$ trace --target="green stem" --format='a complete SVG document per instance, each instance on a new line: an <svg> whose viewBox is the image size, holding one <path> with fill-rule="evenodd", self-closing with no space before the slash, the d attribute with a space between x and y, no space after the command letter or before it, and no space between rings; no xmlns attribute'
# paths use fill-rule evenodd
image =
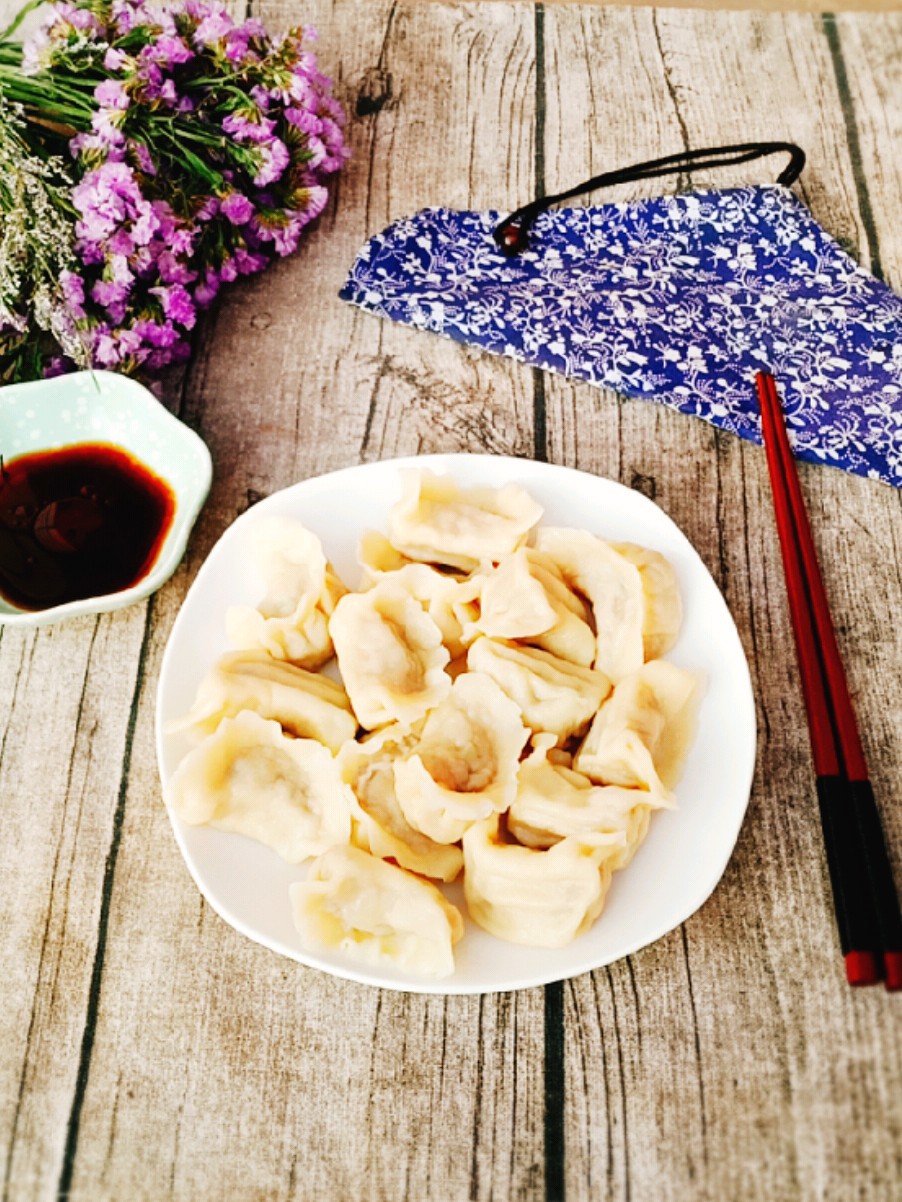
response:
<svg viewBox="0 0 902 1202"><path fill-rule="evenodd" d="M30 13L39 7L45 0L29 0L18 13L14 18L10 25L0 33L0 43L6 42L18 29L22 23Z"/></svg>
<svg viewBox="0 0 902 1202"><path fill-rule="evenodd" d="M97 107L91 94L39 77L24 76L19 70L6 68L0 64L0 88L9 100L42 108L53 108L57 114L71 113L74 118L89 119Z"/></svg>

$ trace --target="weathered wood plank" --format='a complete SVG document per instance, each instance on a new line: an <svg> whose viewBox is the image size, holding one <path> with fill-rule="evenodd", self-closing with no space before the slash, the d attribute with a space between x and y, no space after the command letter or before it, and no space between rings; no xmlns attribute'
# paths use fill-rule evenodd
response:
<svg viewBox="0 0 902 1202"><path fill-rule="evenodd" d="M833 35L829 17L824 19L825 35L836 48L838 84L846 116L852 166L860 199L869 215L870 237L876 251L881 278L898 292L902 290L902 233L898 220L898 200L902 186L902 163L898 149L902 141L902 57L899 52L902 35L899 20L850 20L837 18ZM902 759L902 735L893 685L893 673L883 671L885 663L898 664L901 655L898 625L887 618L897 603L902 546L899 524L902 497L892 493L885 497L886 511L868 517L863 529L857 514L842 522L842 510L834 510L835 542L840 543L846 534L854 540L857 553L868 557L855 579L869 581L869 587L849 596L850 620L846 626L847 638L859 628L857 613L864 608L872 638L863 633L855 652L860 667L855 684L857 695L870 697L870 720L866 734L874 761L874 779L898 873L902 875L902 807L899 803L898 765Z"/></svg>
<svg viewBox="0 0 902 1202"><path fill-rule="evenodd" d="M120 766L127 745L132 699L145 625L144 605L126 611L30 632L6 629L0 644L2 691L11 703L3 718L0 787L4 800L0 868L4 883L0 943L7 1001L0 1019L0 1115L2 1176L8 1198L51 1197L55 1191L76 1077L99 923L104 904L104 863L115 832Z"/></svg>
<svg viewBox="0 0 902 1202"><path fill-rule="evenodd" d="M571 983L567 1010L567 1198L650 1196L657 1198L825 1197L825 1186L871 1198L887 1196L898 1151L898 1112L883 1113L873 1135L853 1154L842 1130L870 1128L868 1090L880 1091L885 1078L872 1050L888 1017L886 996L849 996L836 951L804 726L762 452L686 418L553 379L546 386L552 454L652 493L690 536L725 591L752 662L762 733L757 784L737 852L715 897L680 931L620 965ZM802 192L825 227L868 254L866 225L858 204L831 58L819 18L574 10L555 7L544 14L547 87L545 171L550 192L607 168L679 149L763 137L792 137L810 152ZM820 468L803 472L853 680L863 686L880 645L889 689L902 661L902 651L884 616L900 603L897 565L884 546L898 526L898 498L893 491ZM862 721L879 738L870 748L875 765L884 761L887 726L899 734L898 707L873 698L861 701ZM826 1093L847 1126L820 1123L816 1101ZM875 608L862 607L861 580L874 581ZM890 20L882 39L898 48L899 24ZM873 541L861 539L861 528L888 532ZM869 79L867 55L854 58ZM725 176L725 184L761 176Z"/></svg>

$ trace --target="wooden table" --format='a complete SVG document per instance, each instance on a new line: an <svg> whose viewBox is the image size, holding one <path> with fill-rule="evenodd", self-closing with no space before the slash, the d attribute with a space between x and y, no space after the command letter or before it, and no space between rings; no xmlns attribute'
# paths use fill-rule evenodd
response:
<svg viewBox="0 0 902 1202"><path fill-rule="evenodd" d="M122 612L0 636L3 1004L0 1008L0 1170L7 1202L70 1197L85 1202L182 1202L627 1199L637 1202L899 1198L902 1139L899 1003L879 989L853 992L843 984L763 451L654 404L632 402L376 320L335 298L358 246L392 219L431 204L507 208L610 167L682 148L756 138L793 138L810 153L798 191L821 223L887 282L902 287L902 16L721 13L518 4L254 3L248 6L274 27L302 18L320 27L320 57L348 108L353 155L328 210L296 256L228 296L200 329L194 363L169 403L211 445L217 477L181 570L152 600ZM334 979L277 957L229 929L201 900L179 856L161 800L152 740L155 686L163 647L191 579L223 529L259 497L314 473L397 454L458 449L550 459L616 479L653 497L689 535L724 592L749 655L758 705L761 754L747 819L722 883L698 914L650 948L577 980L512 994L445 998L388 993ZM902 509L897 491L822 467L801 472L898 875L902 858Z"/></svg>

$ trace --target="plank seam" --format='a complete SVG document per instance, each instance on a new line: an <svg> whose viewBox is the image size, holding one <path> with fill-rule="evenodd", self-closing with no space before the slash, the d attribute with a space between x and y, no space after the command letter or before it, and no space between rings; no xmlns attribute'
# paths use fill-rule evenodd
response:
<svg viewBox="0 0 902 1202"><path fill-rule="evenodd" d="M703 1162L707 1168L708 1162L707 1131L707 1121L703 1066L697 1008L695 1000L685 922L680 927L682 947L686 971L687 989L692 1019L694 1049L698 1074L698 1085L700 1112L700 1120Z"/></svg>
<svg viewBox="0 0 902 1202"><path fill-rule="evenodd" d="M545 148L546 124L545 93L546 87L544 41L544 7L541 3L536 5L534 15L535 77L534 187L536 196L544 196L546 192L545 163ZM547 462L547 408L544 376L541 369L533 368L533 458L540 462Z"/></svg>
<svg viewBox="0 0 902 1202"><path fill-rule="evenodd" d="M565 1115L564 998L562 982L554 982L544 987L544 1113L543 1122L545 1202L565 1202ZM546 134L546 84L545 65L544 4L537 3L534 13L535 81L534 185L536 196L545 196L546 190L545 138ZM538 461L547 462L547 415L545 381L542 370L535 368L533 372L533 456Z"/></svg>
<svg viewBox="0 0 902 1202"><path fill-rule="evenodd" d="M627 1100L627 1089L618 1005L613 973L611 966L606 966L604 970L611 1001L613 1021L612 1027L617 1059L619 1086L619 1103L622 1137L623 1165L623 1202L630 1202L631 1192L629 1128L629 1116Z"/></svg>
<svg viewBox="0 0 902 1202"><path fill-rule="evenodd" d="M661 59L663 77L679 128L684 150L689 151L692 147L688 128L680 106L679 99L661 37L658 19L658 9L652 9L652 23L656 45ZM688 186L688 173L682 170L677 176L677 189L682 190Z"/></svg>
<svg viewBox="0 0 902 1202"><path fill-rule="evenodd" d="M480 995L478 1005L476 1050L476 1076L474 1096L473 1119L471 1133L470 1184L469 1202L478 1202L480 1188L480 1168L478 1155L479 1141L478 1137L483 1099L483 1059L482 1052L484 1033L484 1011L485 995Z"/></svg>
<svg viewBox="0 0 902 1202"><path fill-rule="evenodd" d="M822 26L828 45L845 126L846 138L860 215L868 249L870 273L880 280L884 280L881 262L878 234L863 166L862 154L854 103L851 93L838 25L834 13L823 13Z"/></svg>
<svg viewBox="0 0 902 1202"><path fill-rule="evenodd" d="M27 665L29 668L34 655L35 640L32 635L30 646L24 642L21 647L20 661L16 669L15 680L13 686L13 695L7 710L7 718L0 741L0 764L3 759L10 727L12 723L18 697L19 685L25 674L26 645L29 652ZM5 628L0 625L0 635Z"/></svg>
<svg viewBox="0 0 902 1202"><path fill-rule="evenodd" d="M546 1202L565 1202L565 1112L566 1088L565 1065L564 983L559 981L545 986L544 997L544 1112L545 1196Z"/></svg>
<svg viewBox="0 0 902 1202"><path fill-rule="evenodd" d="M64 1202L69 1196L73 1177L82 1110L87 1087L99 1009L101 982L111 908L113 883L124 821L125 803L130 774L131 755L137 721L138 705L145 677L146 662L149 654L154 600L153 596L148 603L126 735L120 784L113 820L111 838L104 869L96 948L92 969L74 1093L66 1130L66 1138L57 1192L57 1202Z"/></svg>

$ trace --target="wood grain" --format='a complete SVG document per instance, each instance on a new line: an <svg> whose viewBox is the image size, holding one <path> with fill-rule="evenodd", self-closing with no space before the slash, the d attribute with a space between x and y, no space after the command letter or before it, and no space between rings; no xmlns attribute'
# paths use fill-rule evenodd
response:
<svg viewBox="0 0 902 1202"><path fill-rule="evenodd" d="M653 404L628 401L368 317L336 300L346 270L364 239L390 221L430 204L506 208L609 167L687 146L759 136L795 138L810 152L800 192L824 227L901 288L902 18L719 13L509 3L435 4L314 0L301 14L320 28L319 56L349 112L353 155L327 211L297 255L228 295L204 324L189 374L171 382L167 402L208 440L217 467L214 487L180 571L148 604L35 632L0 630L0 794L4 799L2 960L7 1002L0 1014L0 1168L5 1200L374 1200L761 1200L891 1199L902 1157L902 1049L894 999L843 985L762 451ZM383 993L306 970L244 940L205 906L185 871L160 800L153 745L154 691L164 644L192 576L223 529L255 500L302 477L351 463L420 451L470 449L548 458L621 480L653 497L689 535L725 593L751 662L760 722L759 766L747 820L721 886L685 926L627 960L549 990L449 999ZM902 853L900 668L902 515L898 492L826 468L801 469L875 782L898 862ZM300 18L295 5L268 1L250 5L272 28Z"/></svg>

